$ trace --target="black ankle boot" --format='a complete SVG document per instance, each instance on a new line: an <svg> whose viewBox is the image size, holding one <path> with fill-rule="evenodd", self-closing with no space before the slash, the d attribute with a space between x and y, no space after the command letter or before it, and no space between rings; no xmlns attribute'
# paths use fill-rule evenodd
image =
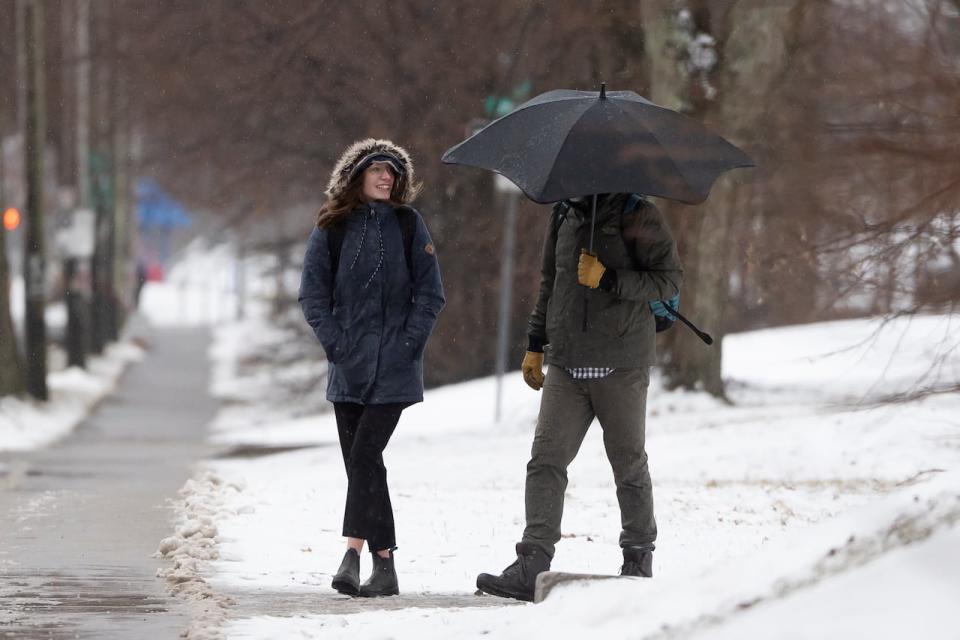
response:
<svg viewBox="0 0 960 640"><path fill-rule="evenodd" d="M621 568L620 575L625 576L646 577L648 578L652 577L652 555L653 549L650 547L628 547L623 549L623 553L624 563Z"/></svg>
<svg viewBox="0 0 960 640"><path fill-rule="evenodd" d="M369 579L360 586L359 593L360 597L374 597L399 595L398 580L395 568L392 550L390 556L386 558L381 557L377 552L372 552L373 570Z"/></svg>
<svg viewBox="0 0 960 640"><path fill-rule="evenodd" d="M354 549L348 549L345 554L339 569L332 579L332 587L340 593L351 595L358 595L360 586L359 581L359 573L360 557L358 552Z"/></svg>
<svg viewBox="0 0 960 640"><path fill-rule="evenodd" d="M498 576L484 573L479 575L477 579L477 586L479 590L495 596L512 598L525 601L534 601L536 578L539 573L549 570L551 559L542 548L534 544L521 542L516 545L517 559Z"/></svg>

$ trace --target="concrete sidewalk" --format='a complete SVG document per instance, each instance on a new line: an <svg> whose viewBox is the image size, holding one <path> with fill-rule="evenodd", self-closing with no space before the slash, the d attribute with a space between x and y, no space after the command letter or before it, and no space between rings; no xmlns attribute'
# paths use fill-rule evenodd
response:
<svg viewBox="0 0 960 640"><path fill-rule="evenodd" d="M165 582L154 576L162 561L152 557L159 540L170 534L172 513L167 503L190 476L191 464L209 454L203 433L218 405L208 395L207 334L206 330L164 330L143 332L151 346L146 358L124 374L117 393L108 399L71 436L46 449L28 453L0 453L9 471L0 477L0 637L87 638L176 638L189 625L183 605L167 594Z"/></svg>

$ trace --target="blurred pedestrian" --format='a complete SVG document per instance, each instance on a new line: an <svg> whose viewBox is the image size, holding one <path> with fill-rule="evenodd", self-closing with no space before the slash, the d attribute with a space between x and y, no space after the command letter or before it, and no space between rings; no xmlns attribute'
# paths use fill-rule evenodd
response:
<svg viewBox="0 0 960 640"><path fill-rule="evenodd" d="M351 145L339 159L326 189L327 201L319 211L317 223L309 238L303 268L299 300L306 319L325 351L329 361L327 399L333 403L348 483L342 534L347 538L347 550L331 585L340 593L364 596L382 596L399 594L393 553L396 548L395 525L382 455L405 407L423 400L423 352L438 315L445 303L438 263L432 239L418 211L409 205L419 190L410 156L403 148L387 140L365 139ZM373 570L367 582L359 583L360 553L365 542L372 553Z"/></svg>
<svg viewBox="0 0 960 640"><path fill-rule="evenodd" d="M141 260L137 260L136 265L135 281L134 286L134 308L139 310L140 301L142 290L148 279L148 273L146 264Z"/></svg>
<svg viewBox="0 0 960 640"><path fill-rule="evenodd" d="M525 484L526 527L516 549L517 559L499 575L479 574L477 588L497 596L533 601L537 574L549 569L559 540L568 466L574 459L594 417L601 423L605 451L612 467L623 527L619 539L623 557L620 575L651 577L654 545L657 533L645 444L645 418L649 368L654 363L656 324L650 301L677 296L683 276L677 250L666 223L654 204L636 194L600 194L596 206L597 251L588 252L591 229L591 199L578 198L556 204L543 248L540 292L528 325L529 346L522 363L523 380L534 390L544 389ZM545 350L548 370L544 377Z"/></svg>

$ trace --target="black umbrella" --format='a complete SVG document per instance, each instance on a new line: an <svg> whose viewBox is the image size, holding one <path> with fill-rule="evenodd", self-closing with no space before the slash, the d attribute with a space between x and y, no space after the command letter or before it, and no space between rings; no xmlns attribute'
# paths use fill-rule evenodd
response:
<svg viewBox="0 0 960 640"><path fill-rule="evenodd" d="M714 181L720 173L734 168L755 166L754 162L742 151L692 118L659 106L631 91L605 92L605 86L598 92L554 90L535 97L448 150L442 158L443 163L469 165L497 172L511 180L531 199L540 203L549 203L572 197L603 193L639 193L698 205L705 200Z"/></svg>
<svg viewBox="0 0 960 640"><path fill-rule="evenodd" d="M599 92L556 90L544 93L526 102L447 151L442 158L443 163L474 166L500 173L512 181L531 199L540 203L548 203L578 196L594 195L589 248L592 252L597 193L637 193L697 204L705 200L715 179L722 173L733 168L755 166L754 162L742 151L692 118L659 106L631 91L606 92L603 84Z"/></svg>

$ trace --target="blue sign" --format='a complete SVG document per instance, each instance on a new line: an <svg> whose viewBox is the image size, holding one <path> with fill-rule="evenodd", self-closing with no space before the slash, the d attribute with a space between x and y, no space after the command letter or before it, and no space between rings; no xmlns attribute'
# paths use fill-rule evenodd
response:
<svg viewBox="0 0 960 640"><path fill-rule="evenodd" d="M183 205L163 190L154 180L147 178L139 178L136 185L137 211L138 226L142 229L170 229L188 227L192 225L193 221L192 217Z"/></svg>

